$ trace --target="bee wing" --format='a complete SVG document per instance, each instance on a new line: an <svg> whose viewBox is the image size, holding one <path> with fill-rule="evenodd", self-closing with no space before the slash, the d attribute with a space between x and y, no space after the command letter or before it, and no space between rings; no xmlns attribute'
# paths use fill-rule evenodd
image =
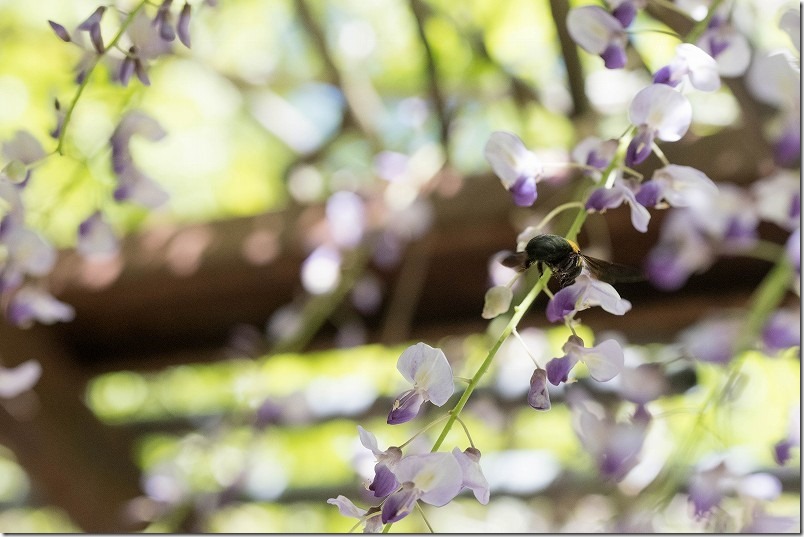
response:
<svg viewBox="0 0 804 537"><path fill-rule="evenodd" d="M618 283L642 281L646 278L640 269L632 266L614 263L583 255L581 255L585 267L599 280L609 283Z"/></svg>
<svg viewBox="0 0 804 537"><path fill-rule="evenodd" d="M522 272L529 266L527 253L523 251L507 255L500 262L505 266L514 269L518 272Z"/></svg>

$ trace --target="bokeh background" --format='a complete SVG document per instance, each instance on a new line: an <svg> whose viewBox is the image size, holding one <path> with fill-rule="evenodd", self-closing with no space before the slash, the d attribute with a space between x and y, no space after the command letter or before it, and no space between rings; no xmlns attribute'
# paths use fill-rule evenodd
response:
<svg viewBox="0 0 804 537"><path fill-rule="evenodd" d="M627 71L606 71L600 60L574 47L565 29L568 0L341 0L309 1L223 0L215 8L193 1L192 46L153 62L150 87L114 84L104 66L94 73L72 117L66 154L45 159L25 193L29 222L62 249L48 283L56 296L75 307L75 321L51 326L0 327L0 361L7 367L36 358L44 373L32 391L3 403L0 431L0 531L323 532L348 530L353 524L325 500L342 493L366 506L363 485L374 461L357 440L357 423L377 434L381 447L402 443L426 423L425 418L390 428L384 418L404 384L394 365L404 347L419 340L444 349L457 375L470 377L501 326L480 317L495 253L515 247L517 233L575 194L569 174L549 181L534 208L516 208L483 158L483 147L492 130L514 131L545 160L562 160L584 136L618 137L626 127L629 100L673 54L677 39L657 33L635 33ZM620 483L601 482L572 428L570 413L557 392L551 412L537 414L524 401L533 364L516 341L505 344L487 380L471 401L465 416L492 488L492 501L483 507L466 495L443 509L427 509L433 527L451 532L584 532L638 527L647 519L660 532L706 529L705 522L691 519L683 489L660 512L636 500L696 418L703 397L720 379L718 366L680 360L668 379L668 394L653 407L658 419L645 446L641 469ZM73 29L99 5L91 0L0 0L0 138L7 140L23 128L44 141L54 125L52 101L71 101L80 50L54 37L48 19ZM707 422L694 454L727 451L742 469L770 471L782 480L785 492L769 509L777 515L800 515L799 452L786 467L776 467L770 447L787 433L789 408L800 400L800 358L791 352L769 359L757 353L746 358L742 374L752 382ZM647 282L617 286L634 308L622 318L595 311L584 312L585 325L636 344L628 353L661 359L679 355L677 335L713 310L743 306L772 264L735 255L720 260L677 292L659 291ZM684 140L663 147L672 162L698 167L719 183L750 184L774 169L771 140L787 112L753 89L750 72L711 94L692 94L695 123ZM137 108L158 119L169 135L159 142L132 139L133 158L171 195L168 205L151 211L109 199L114 184L108 141L122 113ZM626 207L591 216L579 240L586 253L639 267L657 238L663 215L655 211L647 234L632 229ZM733 19L758 55L790 44L777 22L786 2L736 0ZM89 261L74 252L76 226L99 205L124 239L118 256ZM519 329L535 355L558 356L567 330L547 325L541 299ZM691 21L652 1L636 28L684 31ZM761 224L761 237L781 244L786 234L772 223ZM422 521L410 516L393 530L423 531ZM107 14L102 28L112 34L117 22ZM643 167L647 173L661 164L653 158ZM135 3L114 2L124 12Z"/></svg>

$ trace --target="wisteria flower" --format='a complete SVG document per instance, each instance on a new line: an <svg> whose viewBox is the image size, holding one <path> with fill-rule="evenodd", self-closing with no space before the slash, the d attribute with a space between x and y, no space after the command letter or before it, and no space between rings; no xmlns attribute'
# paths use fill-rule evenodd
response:
<svg viewBox="0 0 804 537"><path fill-rule="evenodd" d="M582 390L574 389L566 396L573 416L573 427L586 451L593 457L600 473L604 478L618 480L622 479L639 461L639 455L644 444L648 424L642 421L630 422L618 422L584 394Z"/></svg>
<svg viewBox="0 0 804 537"><path fill-rule="evenodd" d="M108 256L114 254L119 250L118 239L111 226L105 219L100 211L96 211L81 223L78 228L78 241L76 249L81 255L89 257L96 256Z"/></svg>
<svg viewBox="0 0 804 537"><path fill-rule="evenodd" d="M715 254L709 242L697 227L691 217L691 211L686 209L678 209L671 212L665 220L661 229L659 242L648 254L645 271L648 277L649 281L661 289L671 291L681 288L693 273L701 272L711 266L715 259Z"/></svg>
<svg viewBox="0 0 804 537"><path fill-rule="evenodd" d="M740 32L721 15L715 15L711 20L707 29L696 43L698 47L712 57L716 61L720 75L727 77L735 77L743 75L751 62L751 48L745 36Z"/></svg>
<svg viewBox="0 0 804 537"><path fill-rule="evenodd" d="M547 411L551 408L551 404L547 384L547 371L540 368L536 368L533 373L530 380L530 385L527 396L528 405L537 410Z"/></svg>
<svg viewBox="0 0 804 537"><path fill-rule="evenodd" d="M655 171L651 179L641 184L639 191L635 195L636 201L646 207L658 207L664 202L673 207L683 207L701 203L700 198L717 196L718 189L714 182L704 173L692 167L671 164Z"/></svg>
<svg viewBox="0 0 804 537"><path fill-rule="evenodd" d="M603 140L593 136L590 136L578 143L572 151L571 156L575 162L602 170L606 168L611 162L615 155L618 145L618 141L613 139Z"/></svg>
<svg viewBox="0 0 804 537"><path fill-rule="evenodd" d="M363 521L365 525L365 533L380 533L383 525L378 514L373 516L373 513L379 513L378 507L368 510L357 507L350 499L342 495L338 495L337 498L329 498L327 501L328 504L334 505L338 508L341 515L359 519Z"/></svg>
<svg viewBox="0 0 804 537"><path fill-rule="evenodd" d="M801 253L800 247L801 245L800 228L798 228L792 232L785 245L785 251L796 272L800 273Z"/></svg>
<svg viewBox="0 0 804 537"><path fill-rule="evenodd" d="M75 312L73 307L58 300L46 291L32 286L24 286L15 293L8 306L7 315L8 320L14 325L24 327L30 326L35 320L45 324L51 324L61 321L69 321L74 318Z"/></svg>
<svg viewBox="0 0 804 537"><path fill-rule="evenodd" d="M3 154L10 161L4 170L5 171L13 167L19 168L22 173L12 174L4 173L12 182L17 183L26 184L30 177L32 172L30 165L44 158L46 154L39 140L27 131L21 130L16 132L13 138L9 141L3 144Z"/></svg>
<svg viewBox="0 0 804 537"><path fill-rule="evenodd" d="M616 208L624 203L628 203L631 213L631 221L634 228L643 233L647 231L648 223L650 219L650 215L645 206L638 202L634 189L625 179L617 176L611 188L601 187L592 192L587 200L585 207L589 212L605 212L606 209Z"/></svg>
<svg viewBox="0 0 804 537"><path fill-rule="evenodd" d="M693 507L695 517L700 518L705 516L722 501L725 496L736 492L740 495L763 500L769 500L777 497L781 492L781 484L777 478L767 473L756 473L745 475L741 475L730 468L726 460L719 460L716 465L710 461L703 463L698 471L691 478L689 482L689 499Z"/></svg>
<svg viewBox="0 0 804 537"><path fill-rule="evenodd" d="M423 402L430 401L437 406L444 405L454 392L454 387L452 370L443 352L424 343L420 342L407 348L400 357L397 364L397 368L404 377L413 384L413 389L406 391L396 399L387 420L388 424L397 424L409 421L417 415Z"/></svg>
<svg viewBox="0 0 804 537"><path fill-rule="evenodd" d="M166 133L159 123L153 118L140 111L133 111L125 115L115 129L111 137L113 171L119 174L134 164L129 148L130 139L135 135L141 136L151 141L158 141L165 137Z"/></svg>
<svg viewBox="0 0 804 537"><path fill-rule="evenodd" d="M404 458L397 464L395 472L396 477L402 484L402 488L388 497L383 504L381 517L383 523L395 522L405 517L413 510L415 503L419 500L434 506L442 506L450 502L460 491L463 484L463 473L459 463L453 454L437 452L424 455L411 455Z"/></svg>
<svg viewBox="0 0 804 537"><path fill-rule="evenodd" d="M572 334L563 346L564 356L559 358L554 358L547 363L546 372L548 380L556 386L563 382L567 382L569 373L578 362L583 362L587 367L592 378L599 382L606 382L617 376L624 366L624 355L621 345L615 340L606 340L594 347L585 348L582 339Z"/></svg>
<svg viewBox="0 0 804 537"><path fill-rule="evenodd" d="M692 121L692 108L690 102L679 92L664 84L653 84L639 91L632 100L629 110L629 118L632 124L637 126L637 132L627 148L626 157L626 165L631 166L636 165L644 161L650 154L655 139L671 142L678 141L687 131Z"/></svg>
<svg viewBox="0 0 804 537"><path fill-rule="evenodd" d="M578 312L596 306L602 307L605 311L621 316L631 309L631 304L628 300L622 299L612 285L595 279L585 274L581 274L576 279L574 283L558 291L550 300L546 309L547 318L552 322L558 322L572 317Z"/></svg>
<svg viewBox="0 0 804 537"><path fill-rule="evenodd" d="M689 81L691 86L698 90L706 92L716 91L720 86L720 80L717 63L710 55L696 46L688 43L682 43L676 47L676 54L669 64L659 69L654 75L653 82L657 84L666 84L672 87L676 87L684 81Z"/></svg>
<svg viewBox="0 0 804 537"><path fill-rule="evenodd" d="M56 259L56 249L39 233L26 227L14 227L4 233L2 241L7 248L9 258L6 269L19 271L20 273L38 277L48 274L54 266Z"/></svg>
<svg viewBox="0 0 804 537"><path fill-rule="evenodd" d="M624 67L627 59L625 48L628 40L622 22L602 8L595 6L584 6L570 10L567 16L567 29L573 40L582 48L590 53L599 55L603 59L606 68L615 69Z"/></svg>
<svg viewBox="0 0 804 537"><path fill-rule="evenodd" d="M118 184L113 193L114 199L119 202L128 201L136 203L151 209L159 207L165 204L169 199L169 194L155 181L149 176L143 173L134 166L128 166L118 174Z"/></svg>
<svg viewBox="0 0 804 537"><path fill-rule="evenodd" d="M32 388L40 378L42 371L40 363L35 360L29 360L11 368L5 368L0 365L0 398L12 398Z"/></svg>
<svg viewBox="0 0 804 537"><path fill-rule="evenodd" d="M607 0L613 16L619 21L624 28L628 28L636 17L637 12L645 6L647 0Z"/></svg>
<svg viewBox="0 0 804 537"><path fill-rule="evenodd" d="M358 425L359 437L362 445L371 451L375 456L377 462L374 468L375 472L375 476L369 488L374 493L375 497L385 497L398 488L400 484L393 473L393 469L402 457L402 452L400 448L395 446L391 446L385 451L380 450L375 436L371 433Z"/></svg>
<svg viewBox="0 0 804 537"><path fill-rule="evenodd" d="M515 204L521 206L531 206L537 198L537 192L536 185L543 177L543 168L537 156L526 148L521 138L509 132L497 131L492 133L484 149L485 158L491 166L494 172L501 180L504 187L512 194Z"/></svg>
<svg viewBox="0 0 804 537"><path fill-rule="evenodd" d="M466 488L471 489L477 501L484 505L488 504L490 496L489 484L482 471L479 461L481 457L480 451L476 448L470 447L463 451L456 447L452 452L460 467L463 475L462 488Z"/></svg>
<svg viewBox="0 0 804 537"><path fill-rule="evenodd" d="M742 329L742 324L738 318L709 318L682 332L679 337L681 343L688 353L695 359L706 362L724 364L730 361L733 356L736 344Z"/></svg>

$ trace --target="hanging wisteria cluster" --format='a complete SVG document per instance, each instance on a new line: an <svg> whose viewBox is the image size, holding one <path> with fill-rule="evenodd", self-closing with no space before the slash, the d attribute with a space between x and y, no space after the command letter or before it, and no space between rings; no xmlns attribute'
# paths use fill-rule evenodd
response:
<svg viewBox="0 0 804 537"><path fill-rule="evenodd" d="M703 408L728 396L746 350L758 349L771 355L800 345L799 310L779 307L787 290L800 293L800 178L795 167L800 157L798 84L789 81L799 80L800 14L796 8L783 13L780 25L790 36L796 50L754 59L764 80L753 84L761 99L781 109L776 141L776 170L747 189L733 184L715 183L699 169L668 161L658 144L681 140L693 122L693 108L687 96L692 92L716 92L723 78L743 75L751 62L748 41L732 26L728 3L715 2L677 47L674 59L653 73L652 83L636 93L627 112L631 124L618 139L586 138L572 152L573 162L545 163L512 132L492 132L485 147L485 158L517 206L529 207L538 202L539 183L550 178L549 169L580 169L577 181L587 184L581 199L556 207L541 223L517 236L519 259L534 255L530 240L544 236L549 221L562 211L578 211L562 238L551 239L578 263L584 263L575 240L589 214L627 206L634 229L647 232L653 210L667 210L658 240L645 263L645 277L660 289L675 290L724 255L759 255L775 263L744 311L723 313L706 319L679 335L678 352L693 360L719 364L728 381L709 396ZM404 350L396 368L413 387L396 397L387 419L389 426L414 420L428 402L441 408L454 396L456 379L468 383L447 414L424 426L422 432L441 425L441 431L426 452L413 440L380 451L375 435L358 426L360 441L377 458L373 476L366 485L375 502L363 509L342 495L329 500L343 515L357 518L366 532L388 531L389 525L411 514L419 502L442 507L467 488L483 505L489 501L489 485L482 471L480 448L474 444L460 414L505 341L512 337L527 345L517 331L527 311L542 292L550 296L545 313L548 322L565 324L570 333L559 356L542 362L529 352L535 364L526 401L535 410L550 411L552 387L574 383L576 366L582 362L592 380L603 383L620 376L619 393L628 416L603 407L580 386L569 386L562 397L572 412L575 432L603 478L620 481L637 465L653 420L650 403L665 394L663 362L626 366L624 344L618 337L591 344L577 335L582 311L596 306L614 315L628 314L632 304L588 268L568 278L569 260L549 257L546 251L509 274L510 282L487 290L483 318L504 317L508 321L471 379L457 379L443 351L420 342ZM713 528L758 532L791 529L796 521L766 513L762 503L781 494L781 482L769 473L747 473L733 467L726 454L701 460L690 474L678 467L696 462L683 459L684 448L678 459L670 459L651 485L653 506L665 503L680 490L687 490L692 518L710 521ZM608 0L608 9L590 5L570 10L566 20L570 36L582 49L600 56L609 70L628 65L629 29L647 0ZM789 459L791 448L799 446L798 409L793 408L789 435L768 448L781 466ZM772 222L790 233L785 248L760 241L757 228L761 221ZM514 284L531 264L541 269L541 276L512 309ZM736 527L718 506L727 495L743 499L743 521ZM444 444L456 422L465 429L468 446ZM653 155L663 164L647 178L636 168ZM563 288L551 294L547 284L552 276L559 276ZM700 420L687 439L688 445L701 431Z"/></svg>

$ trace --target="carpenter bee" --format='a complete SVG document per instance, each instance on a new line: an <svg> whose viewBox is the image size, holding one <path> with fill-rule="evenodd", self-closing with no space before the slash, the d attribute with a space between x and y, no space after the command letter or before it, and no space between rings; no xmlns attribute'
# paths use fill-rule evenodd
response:
<svg viewBox="0 0 804 537"><path fill-rule="evenodd" d="M638 269L630 266L613 263L587 256L582 254L577 244L561 236L549 234L542 234L534 237L528 242L524 251L511 254L501 260L501 264L521 272L535 264L549 267L557 278L562 288L573 283L584 267L597 279L608 283L629 282L638 281L644 278ZM540 272L543 266L539 266Z"/></svg>

